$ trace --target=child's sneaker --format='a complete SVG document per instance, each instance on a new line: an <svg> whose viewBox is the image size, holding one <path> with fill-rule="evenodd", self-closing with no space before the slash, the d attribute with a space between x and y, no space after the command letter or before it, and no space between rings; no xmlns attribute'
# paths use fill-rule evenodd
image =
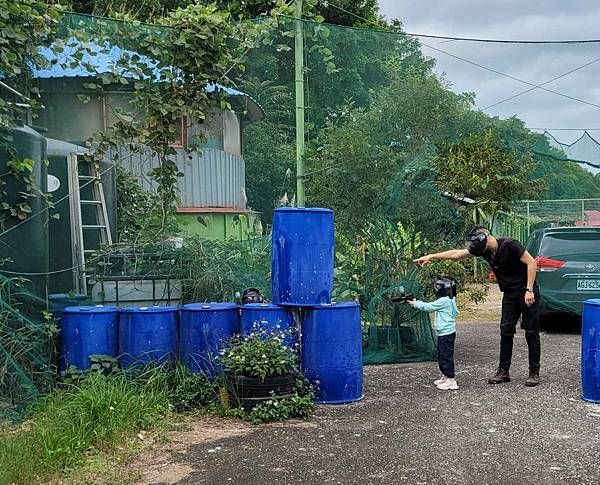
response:
<svg viewBox="0 0 600 485"><path fill-rule="evenodd" d="M446 376L442 375L441 377L433 382L435 386L436 385L437 386L441 384L447 380Z"/></svg>
<svg viewBox="0 0 600 485"><path fill-rule="evenodd" d="M438 389L443 390L456 390L458 389L458 385L455 379L453 378L447 378L445 381L438 385L437 386Z"/></svg>

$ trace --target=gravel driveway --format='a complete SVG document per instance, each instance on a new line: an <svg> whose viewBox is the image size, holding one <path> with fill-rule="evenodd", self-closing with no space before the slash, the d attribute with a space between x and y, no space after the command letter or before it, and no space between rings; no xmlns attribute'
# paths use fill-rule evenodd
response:
<svg viewBox="0 0 600 485"><path fill-rule="evenodd" d="M436 363L365 367L365 399L359 403L334 406L319 406L315 417L309 421L246 428L239 434L192 445L172 456L170 462L184 467L189 473L178 483L197 484L222 484L393 483L532 483L600 483L600 407L580 400L579 373L580 336L575 333L542 333L542 386L527 389L523 384L527 374L527 353L522 329L516 336L511 383L491 387L485 381L496 366L499 340L497 323L474 321L459 323L457 342L458 391L439 391L431 383L438 376Z"/></svg>

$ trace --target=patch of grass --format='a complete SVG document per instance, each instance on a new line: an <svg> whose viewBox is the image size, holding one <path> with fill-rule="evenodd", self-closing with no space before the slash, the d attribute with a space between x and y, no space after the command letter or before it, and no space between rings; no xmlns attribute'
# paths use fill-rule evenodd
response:
<svg viewBox="0 0 600 485"><path fill-rule="evenodd" d="M264 403L251 413L229 407L223 396L227 395L223 378L210 383L203 374L193 374L184 366L143 368L108 373L94 372L68 380L61 388L46 395L30 406L25 421L19 425L0 425L0 484L35 483L56 477L67 483L126 483L135 481L135 477L120 476L121 471L111 468L111 464L126 460L143 448L144 430L152 430L154 443L166 441L168 428L177 424L177 412L196 411L219 416L233 416L256 423L272 421L280 421L294 417L307 417L313 413L313 394L296 395L294 398Z"/></svg>
<svg viewBox="0 0 600 485"><path fill-rule="evenodd" d="M148 429L170 413L172 407L169 401L167 390L160 385L161 372L149 372L131 380L121 373L110 375L91 373L79 382L68 384L62 389L51 393L38 400L30 409L25 423L15 429L3 430L0 446L0 483L25 483L35 481L81 463L90 451L112 449L123 432Z"/></svg>

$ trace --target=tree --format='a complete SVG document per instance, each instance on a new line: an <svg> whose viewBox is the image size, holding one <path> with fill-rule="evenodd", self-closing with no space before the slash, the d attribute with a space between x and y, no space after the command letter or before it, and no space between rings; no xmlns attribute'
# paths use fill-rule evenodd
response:
<svg viewBox="0 0 600 485"><path fill-rule="evenodd" d="M379 23L383 28L386 24L380 13L377 0L335 0L335 8L331 3L326 0L317 0L316 11L325 18L325 22L336 25L351 26L360 26L358 25L370 26L374 23Z"/></svg>
<svg viewBox="0 0 600 485"><path fill-rule="evenodd" d="M60 9L41 0L0 0L0 67L0 77L3 83L13 89L0 88L0 128L11 126L14 120L23 110L15 103L36 105L28 75L30 66L40 66L45 64L45 60L38 50L40 46L48 46L52 40L52 34L58 20ZM14 91L20 92L18 96Z"/></svg>
<svg viewBox="0 0 600 485"><path fill-rule="evenodd" d="M245 140L252 139L252 143L246 143L244 157L246 161L246 187L249 207L261 213L261 220L265 223L271 223L273 209L287 193L288 200L292 198L296 189L295 166L295 146L277 125L267 120L263 120L248 126L245 131Z"/></svg>
<svg viewBox="0 0 600 485"><path fill-rule="evenodd" d="M324 25L313 22L305 22L306 44L306 100L307 136L310 146L319 146L335 136L336 125L348 123L348 109L369 111L375 101L378 107L390 110L390 102L385 93L378 94L392 83L398 90L410 76L429 75L434 61L423 56L416 41L399 33L392 34L367 30ZM253 176L264 173L262 168L271 165L266 159L281 148L280 142L285 140L292 145L285 153L293 152L295 142L294 73L293 39L288 35L294 24L288 18L279 22L279 30L271 33L271 43L251 52L245 65L246 70L238 75L242 79L250 77L254 81L239 83L242 89L258 99L265 108L267 122L275 120L281 130L280 136L272 137L279 144L270 150L264 144L268 139L249 135L257 132L250 127L245 137L244 143L248 174L248 194L250 200L274 201L281 196L280 180L260 185L264 189L270 186L271 194L254 194ZM309 164L316 165L331 155L333 161L343 157L347 147L332 144L321 150ZM418 92L420 80L410 84L410 98ZM360 162L359 153L369 148L363 147L355 151L353 146L349 152L355 153L357 166ZM406 104L400 94L392 102L400 108ZM275 91L275 87L288 93L290 98L283 98ZM315 194L312 200L330 200L330 196L324 199L322 194ZM396 119L406 118L405 113L395 113ZM261 210L269 213L273 209L262 206ZM313 182L310 178L306 181L310 186ZM272 173L286 172L280 169ZM261 149L253 145L257 142Z"/></svg>
<svg viewBox="0 0 600 485"><path fill-rule="evenodd" d="M404 184L416 172L425 168L436 143L452 141L460 131L462 118L471 109L472 97L453 94L432 74L425 69L425 74L414 68L409 68L405 74L391 75L393 81L378 92L372 93L372 102L369 109L347 106L340 122L330 122L315 141L308 160L308 197L311 203L335 208L338 226L349 231L359 231L365 221L397 211L391 206L402 202L402 194L416 183ZM431 179L430 169L421 174ZM390 205L392 191L395 202ZM417 180L418 184L429 180Z"/></svg>
<svg viewBox="0 0 600 485"><path fill-rule="evenodd" d="M72 0L67 4L72 11L79 13L111 17L128 16L143 20L147 20L158 17L164 16L178 8L184 8L195 3L195 0Z"/></svg>
<svg viewBox="0 0 600 485"><path fill-rule="evenodd" d="M463 137L456 143L442 143L438 145L438 153L434 161L437 172L436 185L441 191L459 198L469 198L475 201L475 205L490 213L494 213L499 210L509 210L512 203L517 200L536 197L544 187L542 179L530 177L536 165L530 154L521 154L516 150L508 148L497 130L488 129L484 132Z"/></svg>
<svg viewBox="0 0 600 485"><path fill-rule="evenodd" d="M141 19L149 19L164 16L178 8L184 8L195 3L195 0L71 0L67 4L69 8L76 12L80 13L109 16L126 14ZM342 9L333 7L325 0L305 0L307 13L311 15L320 15L324 21L333 24L351 26L363 24L365 19L370 22L383 22L379 12L377 0L337 0L336 4ZM269 15L273 9L281 6L281 2L277 0L206 0L201 2L205 4L215 3L220 11L229 12L235 20L247 20Z"/></svg>

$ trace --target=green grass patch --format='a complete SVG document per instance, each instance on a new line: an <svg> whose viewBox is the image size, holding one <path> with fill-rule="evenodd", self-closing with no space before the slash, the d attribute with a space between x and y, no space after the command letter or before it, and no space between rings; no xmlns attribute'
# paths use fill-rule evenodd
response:
<svg viewBox="0 0 600 485"><path fill-rule="evenodd" d="M93 372L75 379L70 379L58 389L40 398L29 408L24 422L18 425L0 424L0 484L25 483L36 483L56 477L94 475L94 465L101 470L109 470L106 464L110 457L128 452L135 440L129 439L141 430L157 430L174 421L175 413L196 410L219 416L233 416L253 422L281 421L293 417L310 417L313 409L313 395L308 395L284 401L268 401L250 413L228 407L224 380L209 382L204 375L192 373L183 366L144 368L126 372L118 370L109 373Z"/></svg>
<svg viewBox="0 0 600 485"><path fill-rule="evenodd" d="M29 410L26 421L16 429L4 429L0 441L0 483L25 483L35 481L78 464L91 452L97 449L110 449L123 432L149 429L171 412L168 389L160 385L164 378L159 370L142 374L130 380L122 372L111 376L93 372L80 381L66 384L64 388L53 392L39 399Z"/></svg>

